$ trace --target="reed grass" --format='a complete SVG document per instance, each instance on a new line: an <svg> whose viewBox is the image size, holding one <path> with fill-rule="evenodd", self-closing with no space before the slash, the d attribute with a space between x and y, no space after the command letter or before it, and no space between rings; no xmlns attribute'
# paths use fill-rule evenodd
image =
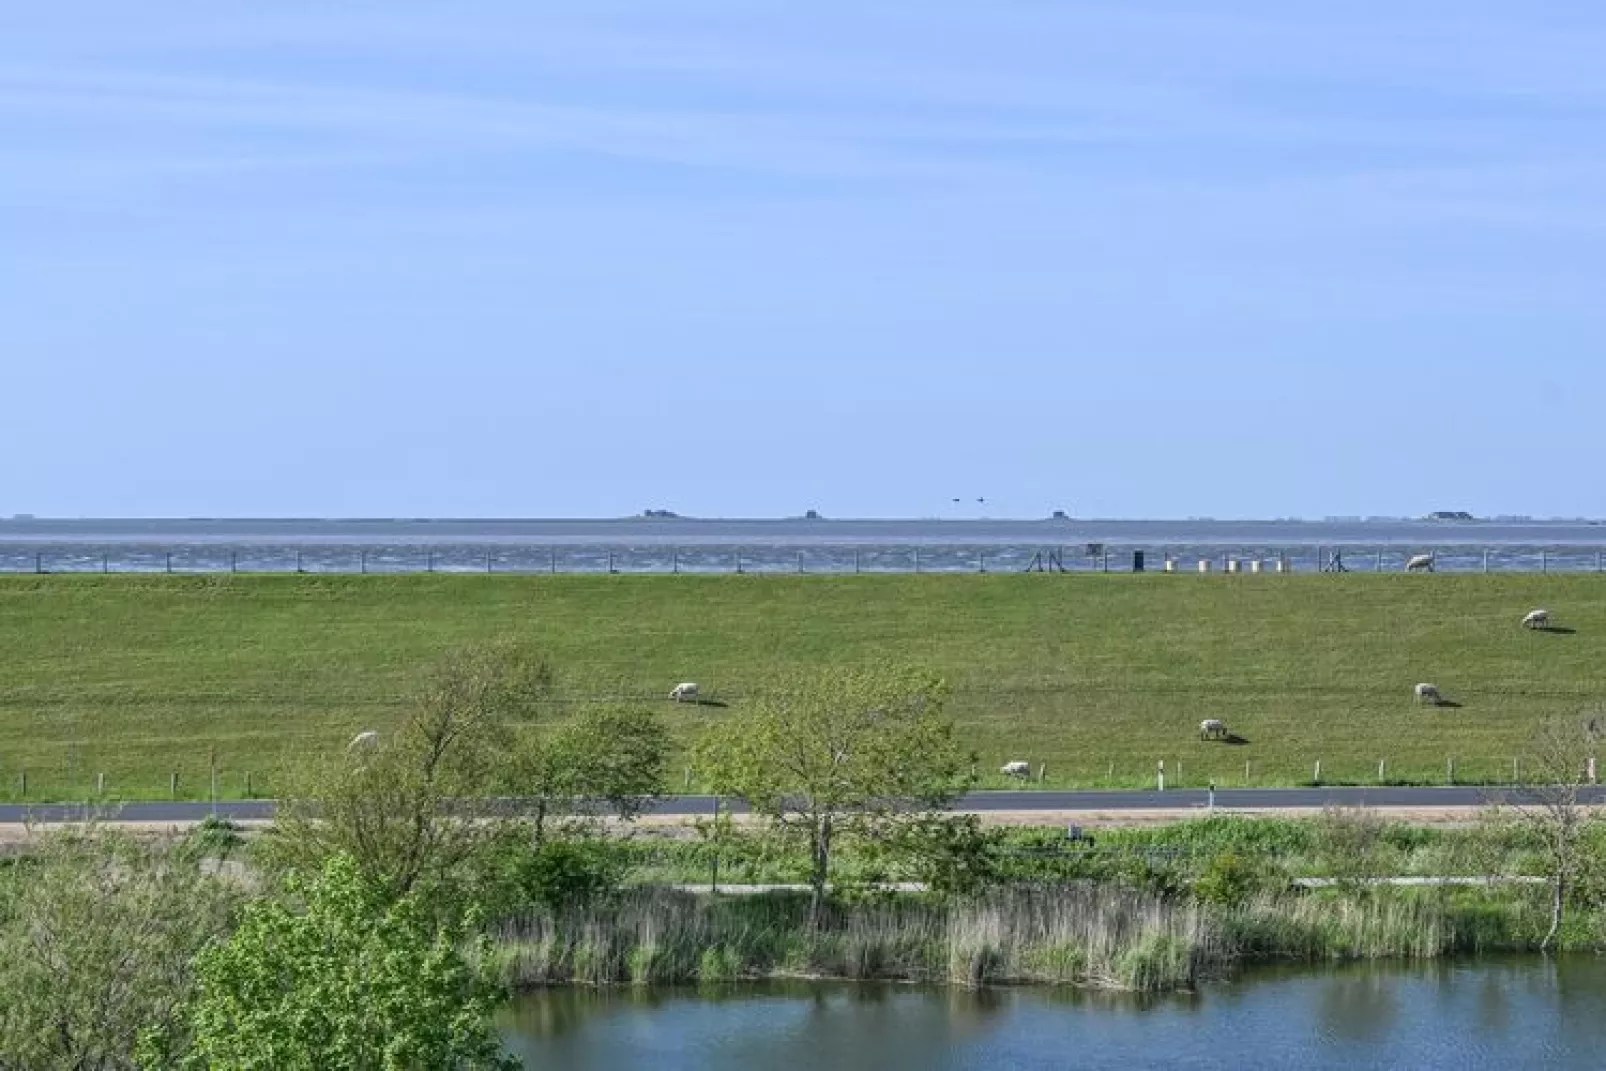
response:
<svg viewBox="0 0 1606 1071"><path fill-rule="evenodd" d="M727 981L774 976L830 977L952 983L958 985L1050 983L1143 990L1190 987L1229 960L1217 928L1199 908L1111 886L1083 885L1052 889L1001 889L978 899L949 903L903 895L834 907L820 928L809 926L806 898L790 895L708 897L662 889L636 889L604 904L555 912L529 913L504 925L496 935L497 967L511 986L575 983L597 985Z"/></svg>

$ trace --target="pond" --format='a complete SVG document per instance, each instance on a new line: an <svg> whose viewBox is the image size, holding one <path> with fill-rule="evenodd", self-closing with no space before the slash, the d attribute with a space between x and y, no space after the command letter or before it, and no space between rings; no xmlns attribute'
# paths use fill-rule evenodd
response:
<svg viewBox="0 0 1606 1071"><path fill-rule="evenodd" d="M1322 968L1258 968L1192 993L1153 997L1047 988L968 990L876 984L784 982L702 989L555 989L523 995L506 1013L502 1023L510 1048L529 1068L790 1071L803 1068L942 1069L1065 1068L1485 1068L1597 1068L1606 1064L1606 959L1579 956L1503 958L1421 964L1364 964Z"/></svg>

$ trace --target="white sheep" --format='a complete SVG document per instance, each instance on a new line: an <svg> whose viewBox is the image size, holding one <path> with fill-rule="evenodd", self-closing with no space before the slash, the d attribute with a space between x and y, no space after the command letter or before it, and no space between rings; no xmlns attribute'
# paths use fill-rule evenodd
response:
<svg viewBox="0 0 1606 1071"><path fill-rule="evenodd" d="M1423 571L1434 572L1436 553L1431 553L1415 555L1408 559L1405 567L1407 572Z"/></svg>
<svg viewBox="0 0 1606 1071"><path fill-rule="evenodd" d="M347 750L375 750L379 744L379 735L377 731L369 730L357 734L348 745Z"/></svg>
<svg viewBox="0 0 1606 1071"><path fill-rule="evenodd" d="M1549 627L1549 612L1545 609L1535 609L1527 614L1522 620L1522 625L1527 628L1534 629L1545 629Z"/></svg>
<svg viewBox="0 0 1606 1071"><path fill-rule="evenodd" d="M1227 724L1222 719L1209 718L1200 722L1200 739L1225 739L1228 734Z"/></svg>
<svg viewBox="0 0 1606 1071"><path fill-rule="evenodd" d="M1417 683L1414 689L1415 700L1420 703L1431 702L1436 705L1442 702L1441 692L1436 685L1429 683Z"/></svg>
<svg viewBox="0 0 1606 1071"><path fill-rule="evenodd" d="M672 688L669 698L677 702L696 701L700 693L699 684L692 682L683 682Z"/></svg>
<svg viewBox="0 0 1606 1071"><path fill-rule="evenodd" d="M1000 773L1009 776L1025 778L1029 776L1030 766L1028 762L1019 760L1006 762L1000 769Z"/></svg>

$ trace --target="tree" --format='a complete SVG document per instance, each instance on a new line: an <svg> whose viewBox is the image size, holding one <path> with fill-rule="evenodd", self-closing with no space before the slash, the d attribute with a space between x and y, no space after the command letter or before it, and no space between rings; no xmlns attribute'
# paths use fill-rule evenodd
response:
<svg viewBox="0 0 1606 1071"><path fill-rule="evenodd" d="M142 841L94 825L41 835L30 842L29 853L0 870L0 1069L119 1069L136 1067L136 1051L142 1032L164 1051L183 1048L185 1036L180 1008L193 983L192 959L209 940L228 931L239 898L236 889L202 872L199 854L184 843L168 840Z"/></svg>
<svg viewBox="0 0 1606 1071"><path fill-rule="evenodd" d="M740 796L782 830L802 835L808 844L812 892L811 920L818 923L836 849L842 840L889 834L891 828L946 807L967 785L964 759L955 743L952 724L942 711L947 690L941 678L912 666L846 668L781 678L742 711L718 727L699 747L699 767L716 793Z"/></svg>
<svg viewBox="0 0 1606 1071"><path fill-rule="evenodd" d="M509 642L460 649L447 656L427 678L406 721L376 748L332 757L316 769L296 798L285 803L262 855L282 872L313 871L338 853L351 856L368 885L393 900L417 892L455 909L468 899L471 887L486 876L488 858L505 856L507 846L547 835L549 814L591 813L606 804L629 817L660 791L667 738L652 713L611 707L589 708L567 718L552 699L552 668L529 649Z"/></svg>
<svg viewBox="0 0 1606 1071"><path fill-rule="evenodd" d="M1518 821L1535 836L1542 846L1551 901L1551 923L1539 949L1549 951L1563 923L1566 905L1575 888L1584 884L1593 861L1587 848L1591 827L1596 821L1580 799L1604 732L1599 718L1555 718L1543 724L1531 743L1525 777L1510 801Z"/></svg>
<svg viewBox="0 0 1606 1071"><path fill-rule="evenodd" d="M198 989L188 1012L194 1046L181 1064L195 1071L412 1071L423 1067L471 1071L517 1067L502 1051L491 1021L498 994L459 948L467 939L466 926L439 926L416 897L395 898L365 882L354 859L336 855L301 892L306 908L299 912L274 899L252 903L233 937L208 947L197 959ZM487 958L482 938L478 963Z"/></svg>

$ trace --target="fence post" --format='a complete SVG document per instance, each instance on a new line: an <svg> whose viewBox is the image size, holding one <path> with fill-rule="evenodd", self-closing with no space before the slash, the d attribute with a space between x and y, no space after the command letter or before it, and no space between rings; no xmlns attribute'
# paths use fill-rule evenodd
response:
<svg viewBox="0 0 1606 1071"><path fill-rule="evenodd" d="M685 790L689 792L692 781L692 770L689 766L685 768L684 786Z"/></svg>
<svg viewBox="0 0 1606 1071"><path fill-rule="evenodd" d="M302 552L298 549L296 553L296 573L299 574L303 572Z"/></svg>
<svg viewBox="0 0 1606 1071"><path fill-rule="evenodd" d="M549 570L550 574L555 575L557 571L556 568L556 552L554 547L549 550Z"/></svg>
<svg viewBox="0 0 1606 1071"><path fill-rule="evenodd" d="M104 772L97 773L97 796L104 796L105 792L105 776Z"/></svg>
<svg viewBox="0 0 1606 1071"><path fill-rule="evenodd" d="M985 552L979 552L978 557L978 574L985 574L986 570L985 565Z"/></svg>
<svg viewBox="0 0 1606 1071"><path fill-rule="evenodd" d="M797 572L800 576L804 572L803 555L802 549L797 552Z"/></svg>
<svg viewBox="0 0 1606 1071"><path fill-rule="evenodd" d="M615 565L615 554L611 549L608 553L608 574L615 574L617 571Z"/></svg>
<svg viewBox="0 0 1606 1071"><path fill-rule="evenodd" d="M1244 765L1244 782L1246 787L1248 786L1250 779L1250 760L1246 759Z"/></svg>
<svg viewBox="0 0 1606 1071"><path fill-rule="evenodd" d="M854 572L856 576L860 573L860 552L858 548L854 548Z"/></svg>
<svg viewBox="0 0 1606 1071"><path fill-rule="evenodd" d="M427 572L433 573L434 561L434 553L432 549L427 551Z"/></svg>
<svg viewBox="0 0 1606 1071"><path fill-rule="evenodd" d="M1164 791L1165 787L1165 778L1164 759L1158 760L1157 775L1157 783L1159 791Z"/></svg>
<svg viewBox="0 0 1606 1071"><path fill-rule="evenodd" d="M366 558L367 556L366 549L360 550L360 565L359 570L361 575L366 575Z"/></svg>
<svg viewBox="0 0 1606 1071"><path fill-rule="evenodd" d="M1455 774L1454 761L1453 757L1447 757L1447 784L1455 784Z"/></svg>
<svg viewBox="0 0 1606 1071"><path fill-rule="evenodd" d="M252 786L252 780L250 771L246 771L244 775L244 797L247 799L253 799Z"/></svg>
<svg viewBox="0 0 1606 1071"><path fill-rule="evenodd" d="M921 570L919 548L915 547L913 551L913 559L914 573L918 575Z"/></svg>
<svg viewBox="0 0 1606 1071"><path fill-rule="evenodd" d="M488 550L485 555L485 569L488 576L492 571L492 555Z"/></svg>
<svg viewBox="0 0 1606 1071"><path fill-rule="evenodd" d="M1045 783L1046 779L1046 761L1040 764L1038 780L1040 784ZM1594 760L1590 759L1592 773ZM1593 782L1593 775L1590 780Z"/></svg>
<svg viewBox="0 0 1606 1071"><path fill-rule="evenodd" d="M735 573L740 576L743 572L742 563L742 556L740 550L735 551Z"/></svg>
<svg viewBox="0 0 1606 1071"><path fill-rule="evenodd" d="M1321 759L1316 759L1314 767L1314 773L1313 780L1316 785L1321 785Z"/></svg>
<svg viewBox="0 0 1606 1071"><path fill-rule="evenodd" d="M211 814L215 819L217 811L217 777L216 750L214 745L209 751L209 769Z"/></svg>
<svg viewBox="0 0 1606 1071"><path fill-rule="evenodd" d="M1520 783L1519 759L1514 756L1512 762L1513 773L1512 778L1513 784Z"/></svg>
<svg viewBox="0 0 1606 1071"><path fill-rule="evenodd" d="M1380 759L1378 765L1378 770L1377 779L1380 784L1385 780L1385 773L1386 767L1384 759Z"/></svg>
<svg viewBox="0 0 1606 1071"><path fill-rule="evenodd" d="M178 786L178 775L175 771L170 774L170 794L172 798L176 799Z"/></svg>
<svg viewBox="0 0 1606 1071"><path fill-rule="evenodd" d="M169 550L165 555L165 573L172 574L172 554Z"/></svg>
<svg viewBox="0 0 1606 1071"><path fill-rule="evenodd" d="M1114 763L1112 760L1109 764L1107 775L1107 783L1112 784L1113 786L1114 774Z"/></svg>
<svg viewBox="0 0 1606 1071"><path fill-rule="evenodd" d="M42 552L36 552L36 573L41 574L44 572L42 564Z"/></svg>
<svg viewBox="0 0 1606 1071"><path fill-rule="evenodd" d="M25 769L19 770L20 790L20 794L22 798L26 798L28 789L27 786L27 773Z"/></svg>
<svg viewBox="0 0 1606 1071"><path fill-rule="evenodd" d="M109 572L109 556L107 553L103 553L102 557L103 559L102 563L103 567L102 571L104 575Z"/></svg>
<svg viewBox="0 0 1606 1071"><path fill-rule="evenodd" d="M237 571L237 550L231 550L231 562L230 569L231 575Z"/></svg>
<svg viewBox="0 0 1606 1071"><path fill-rule="evenodd" d="M1547 551L1542 548L1540 553L1541 559L1541 574L1548 573L1548 558Z"/></svg>
<svg viewBox="0 0 1606 1071"><path fill-rule="evenodd" d="M1487 574L1489 570L1489 550L1485 548L1482 554L1482 573Z"/></svg>
<svg viewBox="0 0 1606 1071"><path fill-rule="evenodd" d="M1376 557L1376 562L1375 571L1381 574L1384 570L1384 551L1378 550Z"/></svg>
<svg viewBox="0 0 1606 1071"><path fill-rule="evenodd" d="M674 548L672 551L672 573L678 575L679 571L678 556L678 548Z"/></svg>

